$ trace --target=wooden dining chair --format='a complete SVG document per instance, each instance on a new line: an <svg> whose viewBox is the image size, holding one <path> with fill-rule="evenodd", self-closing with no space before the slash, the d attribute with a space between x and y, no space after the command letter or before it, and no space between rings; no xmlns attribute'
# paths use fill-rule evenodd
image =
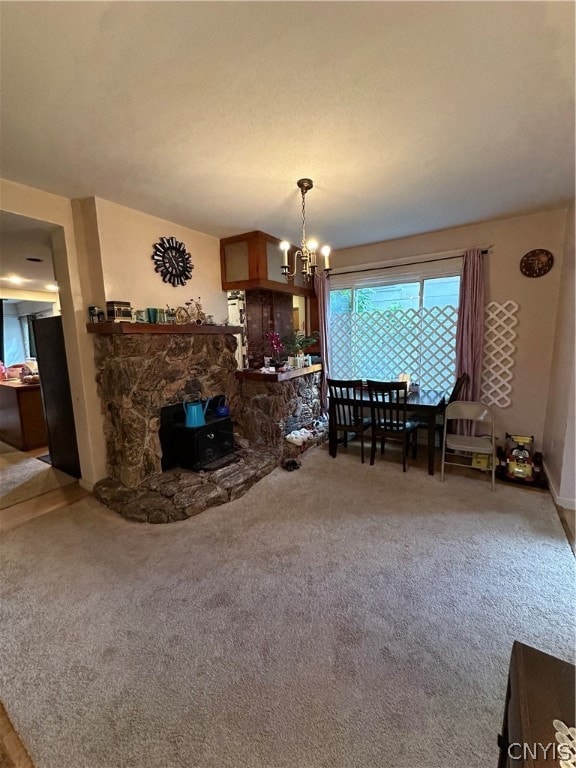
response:
<svg viewBox="0 0 576 768"><path fill-rule="evenodd" d="M464 389L469 380L469 375L466 373L462 373L456 380L448 400L447 404L459 400ZM436 418L435 428L440 438L440 446L442 443L444 428L444 414L440 413ZM428 426L427 422L423 420L418 414L410 414L408 417L409 420L417 422L417 428L427 430Z"/></svg>
<svg viewBox="0 0 576 768"><path fill-rule="evenodd" d="M449 398L448 403L451 403L460 399L460 396L464 388L469 380L469 376L467 373L463 373L457 378L452 391Z"/></svg>
<svg viewBox="0 0 576 768"><path fill-rule="evenodd" d="M338 436L339 432L343 433L343 447L347 447L349 435L359 435L361 446L361 460L364 464L364 432L371 427L371 417L363 415L363 406L366 407L367 403L362 401L362 380L343 380L327 379L329 403L329 455L335 458L337 454Z"/></svg>
<svg viewBox="0 0 576 768"><path fill-rule="evenodd" d="M412 444L413 458L416 458L416 438L418 426L417 422L407 420L407 411L408 387L407 382L383 382L368 380L367 385L369 395L371 411L371 453L370 464L373 465L376 451L376 441L380 438L381 455L384 454L386 438L402 442L403 472L406 472L406 458L409 446L410 436L412 436Z"/></svg>

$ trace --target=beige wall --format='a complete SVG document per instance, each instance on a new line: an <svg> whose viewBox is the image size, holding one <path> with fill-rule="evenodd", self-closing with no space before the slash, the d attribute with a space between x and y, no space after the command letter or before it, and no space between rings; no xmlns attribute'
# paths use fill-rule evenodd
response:
<svg viewBox="0 0 576 768"><path fill-rule="evenodd" d="M96 198L96 209L104 287L106 300L130 301L133 308L160 307L184 305L186 301L200 297L205 312L214 316L216 322L221 322L227 315L227 297L221 286L219 240L215 238L113 203ZM151 257L154 245L163 236L172 236L185 244L194 266L192 277L185 286L174 287L170 284L163 282L160 275L154 271L154 264Z"/></svg>
<svg viewBox="0 0 576 768"><path fill-rule="evenodd" d="M104 308L106 300L102 272L98 227L95 198L71 200L73 214L78 260L85 266L83 296L89 301L87 306L94 305Z"/></svg>
<svg viewBox="0 0 576 768"><path fill-rule="evenodd" d="M497 220L354 248L334 252L333 267L357 266L363 264L384 262L402 257L408 257L479 246L492 246L487 261L488 299L500 302L512 300L518 303L517 348L512 384L512 406L497 410L496 424L499 438L504 439L506 431L518 434L534 434L537 451L542 449L551 376L557 306L563 267L564 244L567 215L566 208L505 219ZM519 261L525 253L536 248L546 248L555 255L555 265L547 275L537 279L526 278L519 272ZM553 377L551 395L555 397L560 383Z"/></svg>
<svg viewBox="0 0 576 768"><path fill-rule="evenodd" d="M547 410L544 437L544 453L547 473L555 499L560 504L571 509L575 509L575 408L574 401L575 335L575 209L573 201L569 210L561 274L561 278L551 372L553 384Z"/></svg>

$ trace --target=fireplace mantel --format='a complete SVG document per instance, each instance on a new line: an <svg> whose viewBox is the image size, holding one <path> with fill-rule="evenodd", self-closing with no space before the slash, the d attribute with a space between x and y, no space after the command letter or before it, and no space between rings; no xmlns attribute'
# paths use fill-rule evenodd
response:
<svg viewBox="0 0 576 768"><path fill-rule="evenodd" d="M241 326L224 325L170 324L161 324L139 323L106 321L98 323L86 323L87 332L98 334L170 334L234 334L240 334L243 330Z"/></svg>

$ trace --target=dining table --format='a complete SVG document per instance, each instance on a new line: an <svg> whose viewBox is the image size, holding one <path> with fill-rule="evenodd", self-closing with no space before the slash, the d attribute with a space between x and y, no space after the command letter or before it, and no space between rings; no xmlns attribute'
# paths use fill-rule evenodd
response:
<svg viewBox="0 0 576 768"><path fill-rule="evenodd" d="M436 424L436 417L444 412L446 403L446 393L442 391L432 390L421 390L410 392L407 402L407 411L422 417L422 421L426 421L427 429L428 453L428 475L434 475L435 467L435 446Z"/></svg>
<svg viewBox="0 0 576 768"><path fill-rule="evenodd" d="M427 427L427 439L428 447L427 453L428 475L434 475L435 471L435 446L436 424L437 416L443 414L446 406L446 392L440 390L424 389L409 392L406 409L408 414L416 414ZM369 400L368 391L366 385L363 381L361 395L363 403Z"/></svg>
<svg viewBox="0 0 576 768"><path fill-rule="evenodd" d="M444 412L446 404L446 392L438 390L427 390L420 389L418 390L409 392L406 409L408 414L416 414L422 422L426 424L427 430L427 443L428 475L434 475L435 471L435 441L437 417ZM362 396L363 400L368 400L368 392L365 384L363 385Z"/></svg>

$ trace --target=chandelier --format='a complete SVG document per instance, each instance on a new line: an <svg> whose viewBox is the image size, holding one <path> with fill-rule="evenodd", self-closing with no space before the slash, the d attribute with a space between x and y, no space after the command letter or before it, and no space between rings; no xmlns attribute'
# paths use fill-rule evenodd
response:
<svg viewBox="0 0 576 768"><path fill-rule="evenodd" d="M282 274L287 280L294 277L297 271L298 259L300 259L302 263L301 271L308 282L312 279L318 268L317 257L318 243L314 240L307 240L306 235L305 197L307 192L313 188L313 181L308 178L304 178L297 181L297 185L301 191L302 203L302 234L300 248L295 252L294 269L290 272L288 253L291 247L290 243L286 241L282 241L279 246L283 253L282 262ZM323 270L326 276L330 273L329 258L331 249L328 245L324 245L320 250L320 252L324 258L324 265Z"/></svg>

